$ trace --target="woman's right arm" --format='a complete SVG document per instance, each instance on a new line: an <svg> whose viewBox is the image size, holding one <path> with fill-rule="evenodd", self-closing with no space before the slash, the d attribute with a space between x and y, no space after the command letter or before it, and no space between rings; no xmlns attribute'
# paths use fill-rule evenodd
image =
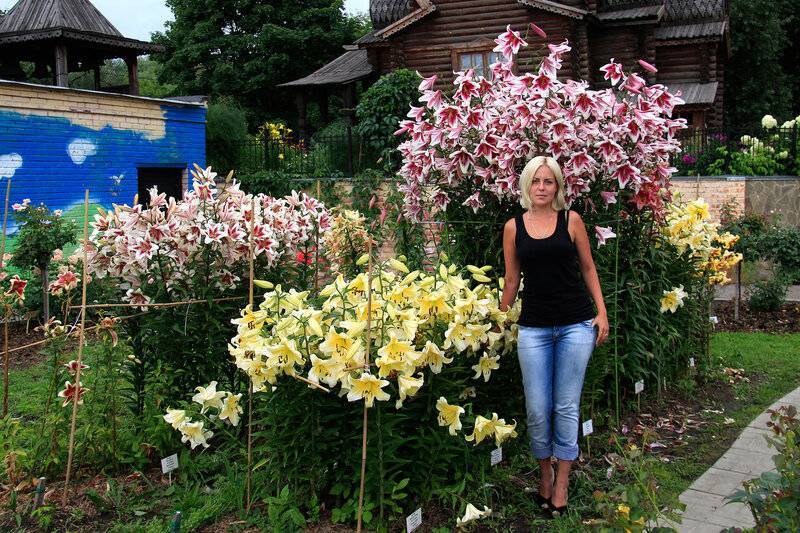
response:
<svg viewBox="0 0 800 533"><path fill-rule="evenodd" d="M499 306L501 311L506 311L512 306L517 296L520 283L520 267L515 248L516 224L515 219L511 218L504 226L503 239L503 248L505 265L504 286L501 301Z"/></svg>

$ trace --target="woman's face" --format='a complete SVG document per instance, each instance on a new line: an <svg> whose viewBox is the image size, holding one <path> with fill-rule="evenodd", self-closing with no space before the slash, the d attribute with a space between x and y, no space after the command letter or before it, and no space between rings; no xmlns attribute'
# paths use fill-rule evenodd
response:
<svg viewBox="0 0 800 533"><path fill-rule="evenodd" d="M551 169L546 165L542 165L536 171L532 180L529 192L532 206L538 209L550 207L558 190L558 183L556 178Z"/></svg>

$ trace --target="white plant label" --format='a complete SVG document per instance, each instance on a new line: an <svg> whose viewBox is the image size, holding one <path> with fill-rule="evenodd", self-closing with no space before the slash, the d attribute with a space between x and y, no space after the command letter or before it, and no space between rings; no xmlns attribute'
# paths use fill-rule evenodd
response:
<svg viewBox="0 0 800 533"><path fill-rule="evenodd" d="M708 317L711 323L715 325L718 324L718 317L714 315Z"/></svg>
<svg viewBox="0 0 800 533"><path fill-rule="evenodd" d="M582 425L582 431L584 436L587 436L593 433L593 425L592 418L588 420L584 421Z"/></svg>
<svg viewBox="0 0 800 533"><path fill-rule="evenodd" d="M695 361L694 357L690 357L689 360L689 366L691 367L695 367Z"/></svg>
<svg viewBox="0 0 800 533"><path fill-rule="evenodd" d="M407 516L406 521L406 529L407 533L411 533L422 525L422 517L421 508L419 508L411 514Z"/></svg>
<svg viewBox="0 0 800 533"><path fill-rule="evenodd" d="M162 473L167 474L178 468L178 457L176 453L172 455L161 459Z"/></svg>
<svg viewBox="0 0 800 533"><path fill-rule="evenodd" d="M498 447L498 448L492 450L490 456L490 462L491 466L493 466L499 464L502 460L502 447Z"/></svg>
<svg viewBox="0 0 800 533"><path fill-rule="evenodd" d="M635 392L636 394L640 394L644 389L644 380L640 380L635 383Z"/></svg>

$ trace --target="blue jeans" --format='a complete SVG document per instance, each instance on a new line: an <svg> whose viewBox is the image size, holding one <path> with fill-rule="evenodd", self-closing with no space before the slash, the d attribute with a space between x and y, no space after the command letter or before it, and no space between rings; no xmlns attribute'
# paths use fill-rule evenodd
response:
<svg viewBox="0 0 800 533"><path fill-rule="evenodd" d="M518 353L526 402L527 422L531 451L536 459L546 459L552 456L562 460L576 460L579 454L578 444L579 407L585 371L594 347L596 333L589 320L573 324L551 327L519 327L518 342Z"/></svg>

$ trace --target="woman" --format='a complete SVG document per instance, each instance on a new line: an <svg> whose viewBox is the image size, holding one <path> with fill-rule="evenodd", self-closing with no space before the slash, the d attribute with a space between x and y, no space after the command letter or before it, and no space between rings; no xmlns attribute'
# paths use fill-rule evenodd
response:
<svg viewBox="0 0 800 533"><path fill-rule="evenodd" d="M531 450L541 468L541 484L535 499L539 505L557 515L566 512L568 496L568 477L573 461L578 458L579 405L585 370L594 347L607 339L609 329L607 315L587 233L580 215L565 208L565 189L562 171L553 157L538 156L527 163L520 177L521 204L527 211L506 222L504 230L505 285L500 308L506 310L514 303L523 275L522 308L519 323L518 352L523 379ZM557 472L552 471L551 455L558 459Z"/></svg>

